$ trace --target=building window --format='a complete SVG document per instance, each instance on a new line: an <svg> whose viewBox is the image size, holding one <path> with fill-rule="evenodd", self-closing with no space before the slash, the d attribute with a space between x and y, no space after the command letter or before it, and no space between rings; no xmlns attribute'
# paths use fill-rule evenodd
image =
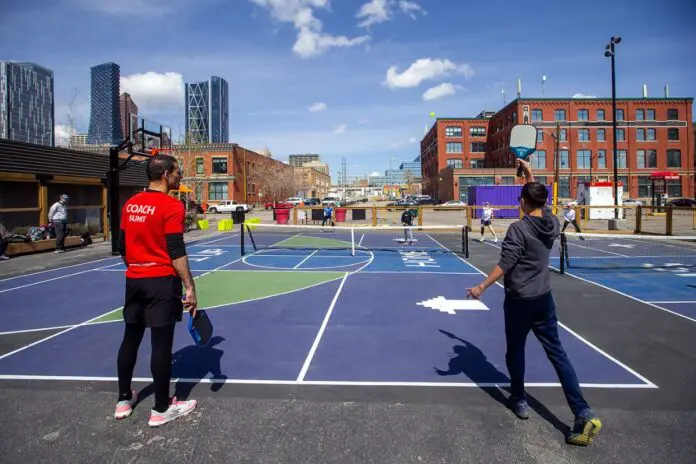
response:
<svg viewBox="0 0 696 464"><path fill-rule="evenodd" d="M537 176L535 175L534 177L536 182L538 182L544 185L549 185L547 184L548 180L548 177L546 176Z"/></svg>
<svg viewBox="0 0 696 464"><path fill-rule="evenodd" d="M605 110L603 109L597 109L597 113L596 111L597 117L597 121L604 121L605 119Z"/></svg>
<svg viewBox="0 0 696 464"><path fill-rule="evenodd" d="M652 189L651 180L646 176L638 176L638 197L650 197Z"/></svg>
<svg viewBox="0 0 696 464"><path fill-rule="evenodd" d="M667 152L667 167L672 168L677 168L681 167L681 151L676 149L668 149Z"/></svg>
<svg viewBox="0 0 696 464"><path fill-rule="evenodd" d="M645 129L637 129L636 135L637 141L645 141Z"/></svg>
<svg viewBox="0 0 696 464"><path fill-rule="evenodd" d="M544 138L544 134L543 130L537 130L537 142L543 142Z"/></svg>
<svg viewBox="0 0 696 464"><path fill-rule="evenodd" d="M679 129L675 128L669 128L668 131L668 140L671 141L678 141L679 139Z"/></svg>
<svg viewBox="0 0 696 464"><path fill-rule="evenodd" d="M212 173L215 174L227 174L227 158L212 158Z"/></svg>
<svg viewBox="0 0 696 464"><path fill-rule="evenodd" d="M570 180L569 176L559 176L558 192L558 196L562 198L570 198Z"/></svg>
<svg viewBox="0 0 696 464"><path fill-rule="evenodd" d="M209 200L226 200L228 197L228 182L212 182L208 184L209 190L209 194L208 196Z"/></svg>
<svg viewBox="0 0 696 464"><path fill-rule="evenodd" d="M484 127L471 127L470 130L470 136L473 137L485 137L486 135L486 128Z"/></svg>
<svg viewBox="0 0 696 464"><path fill-rule="evenodd" d="M556 109L554 113L554 117L555 121L566 121L566 111L563 109Z"/></svg>
<svg viewBox="0 0 696 464"><path fill-rule="evenodd" d="M597 165L598 169L605 169L606 167L606 151L602 149L597 151Z"/></svg>
<svg viewBox="0 0 696 464"><path fill-rule="evenodd" d="M476 160L470 160L471 168L476 169L480 169L484 168L484 160L480 159Z"/></svg>
<svg viewBox="0 0 696 464"><path fill-rule="evenodd" d="M463 151L463 144L460 142L447 142L446 145L446 153L462 153Z"/></svg>
<svg viewBox="0 0 696 464"><path fill-rule="evenodd" d="M485 152L486 143L484 142L471 142L470 145L470 151L473 152Z"/></svg>
<svg viewBox="0 0 696 464"><path fill-rule="evenodd" d="M648 109L647 112L646 116L646 120L653 121L656 119L655 116L655 110L653 109Z"/></svg>
<svg viewBox="0 0 696 464"><path fill-rule="evenodd" d="M199 175L204 175L204 159L202 158L196 158L196 174Z"/></svg>
<svg viewBox="0 0 696 464"><path fill-rule="evenodd" d="M590 133L589 129L579 129L578 132L578 140L581 142L586 142L590 141Z"/></svg>
<svg viewBox="0 0 696 464"><path fill-rule="evenodd" d="M624 111L623 109L617 109L616 112L616 119L617 121L621 121L625 120Z"/></svg>
<svg viewBox="0 0 696 464"><path fill-rule="evenodd" d="M585 121L589 120L589 111L586 109L579 109L577 113L578 113L577 119L579 120L577 121Z"/></svg>
<svg viewBox="0 0 696 464"><path fill-rule="evenodd" d="M462 127L450 126L445 128L445 133L446 137L462 137Z"/></svg>
<svg viewBox="0 0 696 464"><path fill-rule="evenodd" d="M589 169L591 166L591 150L578 150L577 153L577 161L576 159L578 169Z"/></svg>
<svg viewBox="0 0 696 464"><path fill-rule="evenodd" d="M668 181L667 188L667 190L668 196L673 197L681 197L682 195L682 189L681 182L682 181L679 180L675 181Z"/></svg>
<svg viewBox="0 0 696 464"><path fill-rule="evenodd" d="M652 149L647 150L637 150L637 168L657 168L657 155L656 150Z"/></svg>
<svg viewBox="0 0 696 464"><path fill-rule="evenodd" d="M460 159L448 159L447 161L447 165L448 167L457 168L463 168L463 161Z"/></svg>
<svg viewBox="0 0 696 464"><path fill-rule="evenodd" d="M569 158L569 151L567 150L559 150L559 162L560 164L559 169L570 169Z"/></svg>
<svg viewBox="0 0 696 464"><path fill-rule="evenodd" d="M656 139L656 129L652 128L651 129L647 129L646 136L646 140L651 141L655 141Z"/></svg>
<svg viewBox="0 0 696 464"><path fill-rule="evenodd" d="M638 121L643 121L645 118L645 110L641 109L637 109L635 113L635 120Z"/></svg>
<svg viewBox="0 0 696 464"><path fill-rule="evenodd" d="M625 141L625 129L617 129L616 136L617 141Z"/></svg>
<svg viewBox="0 0 696 464"><path fill-rule="evenodd" d="M533 109L532 112L532 121L543 121L543 111L540 109Z"/></svg>
<svg viewBox="0 0 696 464"><path fill-rule="evenodd" d="M532 169L546 169L546 150L537 150L530 158L530 164Z"/></svg>
<svg viewBox="0 0 696 464"><path fill-rule="evenodd" d="M621 150L616 150L617 152L617 168L620 169L625 169L627 166L627 153L625 149L619 149Z"/></svg>
<svg viewBox="0 0 696 464"><path fill-rule="evenodd" d="M559 132L559 141L567 141L567 129L561 129Z"/></svg>
<svg viewBox="0 0 696 464"><path fill-rule="evenodd" d="M597 132L597 141L601 142L605 142L606 140L606 130L604 129L598 129Z"/></svg>
<svg viewBox="0 0 696 464"><path fill-rule="evenodd" d="M668 109L667 112L667 120L678 120L679 118L679 113L677 109Z"/></svg>

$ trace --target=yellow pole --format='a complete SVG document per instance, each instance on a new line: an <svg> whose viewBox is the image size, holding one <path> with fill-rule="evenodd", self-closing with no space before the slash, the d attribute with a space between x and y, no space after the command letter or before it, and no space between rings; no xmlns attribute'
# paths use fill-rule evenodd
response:
<svg viewBox="0 0 696 464"><path fill-rule="evenodd" d="M553 215L558 214L557 210L558 202L558 182L554 180L553 187Z"/></svg>

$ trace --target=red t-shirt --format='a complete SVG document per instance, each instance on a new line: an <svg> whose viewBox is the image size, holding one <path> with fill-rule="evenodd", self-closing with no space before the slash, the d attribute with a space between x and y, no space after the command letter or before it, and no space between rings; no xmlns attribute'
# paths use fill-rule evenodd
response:
<svg viewBox="0 0 696 464"><path fill-rule="evenodd" d="M126 278L145 278L171 276L177 275L167 248L166 234L183 234L185 225L185 210L181 202L165 193L147 191L136 194L125 203L122 212L120 227L125 233L126 254L125 259L127 265Z"/></svg>

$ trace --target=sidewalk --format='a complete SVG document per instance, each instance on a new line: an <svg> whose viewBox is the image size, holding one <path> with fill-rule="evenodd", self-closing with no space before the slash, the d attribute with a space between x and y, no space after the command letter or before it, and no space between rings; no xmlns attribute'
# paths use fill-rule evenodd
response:
<svg viewBox="0 0 696 464"><path fill-rule="evenodd" d="M121 257L111 255L111 241L105 241L98 239L93 244L83 248L72 248L61 254L55 254L51 251L17 256L5 261L0 261L0 279L12 277L19 275L37 272L99 260ZM219 234L211 228L211 230L198 230L190 231L185 234L185 239L187 243Z"/></svg>

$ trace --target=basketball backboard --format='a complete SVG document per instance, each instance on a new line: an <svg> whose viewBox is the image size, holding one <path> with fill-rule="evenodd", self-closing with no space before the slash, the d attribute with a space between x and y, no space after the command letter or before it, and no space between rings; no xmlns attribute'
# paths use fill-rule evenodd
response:
<svg viewBox="0 0 696 464"><path fill-rule="evenodd" d="M161 124L153 120L131 113L129 117L128 139L132 144L132 150L135 152L148 153L154 148L171 148L172 144L172 132L171 127Z"/></svg>

